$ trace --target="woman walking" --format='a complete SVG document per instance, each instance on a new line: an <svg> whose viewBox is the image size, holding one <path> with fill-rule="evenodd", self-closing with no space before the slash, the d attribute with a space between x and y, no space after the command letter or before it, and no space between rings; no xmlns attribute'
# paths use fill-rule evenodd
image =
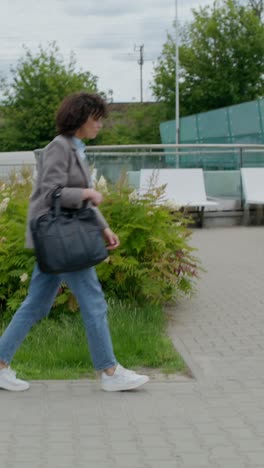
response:
<svg viewBox="0 0 264 468"><path fill-rule="evenodd" d="M33 325L48 315L57 294L61 282L66 282L78 301L85 329L93 364L96 370L101 372L101 388L106 391L118 391L134 389L148 382L149 378L126 369L118 363L114 354L107 318L107 305L94 267L78 271L57 274L43 273L36 263L31 280L28 295L15 314L6 330L0 338L0 388L12 391L23 391L29 388L29 383L16 378L16 374L9 366L15 353ZM52 195L57 188L61 186L61 206L66 209L80 209L84 201L92 202L109 251L115 249L119 246L119 238L110 228L97 207L104 201L102 195L91 186L89 169L84 160L85 156L85 145L82 139L94 139L102 127L102 120L107 115L106 103L100 96L82 92L66 97L59 107L56 118L56 122L58 134L44 149L38 162L37 178L30 200L27 224L26 245L29 249L34 247L29 226L32 218L47 213L52 205Z"/></svg>

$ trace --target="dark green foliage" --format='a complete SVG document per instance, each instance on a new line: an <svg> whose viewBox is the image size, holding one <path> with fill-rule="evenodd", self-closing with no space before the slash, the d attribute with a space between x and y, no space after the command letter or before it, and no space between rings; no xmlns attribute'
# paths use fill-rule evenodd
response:
<svg viewBox="0 0 264 468"><path fill-rule="evenodd" d="M65 96L77 91L98 92L97 83L97 77L88 72L77 71L75 57L71 56L68 64L65 63L57 45L53 41L45 51L41 46L35 54L26 49L25 56L20 59L16 67L12 68L12 78L11 83L4 79L0 79L0 88L3 96L0 109L0 138L2 151L8 151L31 150L45 146L55 135L55 113L60 103ZM104 130L96 140L96 144L117 144L160 143L159 124L168 117L166 107L162 103L126 104L117 109L118 105L111 103L110 108L110 117L106 120ZM111 91L108 91L108 97L111 98Z"/></svg>
<svg viewBox="0 0 264 468"><path fill-rule="evenodd" d="M108 118L105 122L103 132L96 138L96 144L101 145L136 144L150 144L161 143L159 127L161 122L167 119L166 106L162 103L141 103L139 104L133 103L124 105L110 104L109 107L110 114Z"/></svg>
<svg viewBox="0 0 264 468"><path fill-rule="evenodd" d="M105 196L105 200L102 206L102 211L114 231L118 233L122 246L109 256L108 260L98 266L98 273L104 289L110 294L123 299L128 298L141 304L146 301L150 303L163 304L172 301L181 293L187 294L193 289L193 281L197 275L197 260L192 257L193 250L189 245L189 237L191 233L187 226L188 221L181 212L176 211L172 214L169 209L156 203L163 193L163 188L148 194L145 198L140 200L132 195L125 181L118 184Z"/></svg>
<svg viewBox="0 0 264 468"><path fill-rule="evenodd" d="M30 171L25 170L22 177L18 178L14 175L8 184L0 184L0 283L0 314L7 310L14 311L27 294L30 277L32 272L35 259L31 252L24 248L25 236L26 213L27 211L29 194L31 190L31 176Z"/></svg>
<svg viewBox="0 0 264 468"><path fill-rule="evenodd" d="M46 145L55 135L55 113L60 103L65 96L78 91L97 92L97 77L93 76L90 72L76 71L76 61L72 54L69 63L66 65L55 42L52 42L46 51L40 46L37 53L33 54L27 49L24 57L20 59L16 67L12 69L12 79L11 83L3 79L0 82L0 89L3 94L1 115L5 118L0 129L1 151L20 150L32 150Z"/></svg>
<svg viewBox="0 0 264 468"><path fill-rule="evenodd" d="M133 303L141 304L145 302L162 305L173 300L180 294L187 294L191 292L198 272L198 262L193 256L193 250L189 245L190 230L186 227L188 220L178 210L171 214L168 208L156 204L157 199L162 195L162 188L153 194L148 194L145 199L138 200L124 181L120 180L118 184L106 193L101 209L113 230L120 236L121 246L115 251L110 253L108 259L97 267L98 274L104 290L108 298L115 297L122 300L128 300ZM0 186L0 211L2 209L0 216L0 311L14 312L26 295L34 262L34 254L24 248L25 226L29 195L31 190L31 182L26 172L20 180L13 178L12 184ZM54 311L66 308L74 313L78 308L76 301L65 285L62 285L54 306Z"/></svg>
<svg viewBox="0 0 264 468"><path fill-rule="evenodd" d="M201 7L193 11L193 20L185 25L181 32L181 37L179 54L180 62L180 101L181 115L188 115L253 100L263 96L264 90L264 25L260 17L250 5L242 5L236 0L222 0L213 3L213 6ZM175 117L175 38L169 35L165 44L154 73L154 82L152 88L157 99L165 102L171 118Z"/></svg>

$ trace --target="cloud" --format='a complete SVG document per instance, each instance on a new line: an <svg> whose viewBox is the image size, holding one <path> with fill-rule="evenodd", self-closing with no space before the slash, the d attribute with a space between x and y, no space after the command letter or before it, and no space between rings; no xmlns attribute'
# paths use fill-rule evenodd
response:
<svg viewBox="0 0 264 468"><path fill-rule="evenodd" d="M113 54L112 59L116 61L127 62L137 62L139 56L137 52L117 53L119 52Z"/></svg>
<svg viewBox="0 0 264 468"><path fill-rule="evenodd" d="M152 69L152 61L160 55L168 30L173 33L173 22L175 15L175 0L47 0L40 2L33 0L1 0L0 62L0 72L9 74L11 64L15 67L19 58L24 56L23 43L30 51L35 52L39 43L46 49L48 42L56 40L62 54L67 62L71 51L75 52L78 66L84 69L89 69L99 77L101 89L113 88L115 97L120 101L129 100L135 96L139 96L139 66L137 62L140 53L134 50L134 46L144 45L144 94L150 93L147 84L151 77ZM202 5L208 4L213 5L213 0L178 0L179 19L181 23L192 18L190 7L198 8Z"/></svg>
<svg viewBox="0 0 264 468"><path fill-rule="evenodd" d="M129 2L122 0L78 0L73 4L72 0L57 0L63 3L65 12L71 16L83 16L110 17L131 16L132 14L136 17L143 15L150 18L154 15L156 16L165 12L171 11L171 15L175 16L175 0L134 0ZM189 5L192 7L196 5L198 0L185 0L185 6ZM179 10L182 6L180 0L178 0Z"/></svg>
<svg viewBox="0 0 264 468"><path fill-rule="evenodd" d="M170 31L173 29L172 22L169 18L160 18L159 20L155 19L145 19L141 22L140 26L140 30L142 37L143 40L147 42L151 42L153 44L160 43L160 40L166 37L168 31Z"/></svg>
<svg viewBox="0 0 264 468"><path fill-rule="evenodd" d="M65 12L72 16L94 16L98 17L121 16L128 15L132 13L137 13L144 10L144 8L141 1L125 2L122 0L100 0L100 3L98 0L92 1L91 0L88 2L84 2L80 1L73 4L72 6L72 2L68 3L65 7Z"/></svg>
<svg viewBox="0 0 264 468"><path fill-rule="evenodd" d="M93 37L92 35L89 39L89 37L81 42L78 46L82 49L99 49L114 50L127 48L127 44L120 40L120 36L102 36L98 35L98 37Z"/></svg>
<svg viewBox="0 0 264 468"><path fill-rule="evenodd" d="M78 47L83 50L93 51L92 50L103 52L104 49L108 53L113 50L113 54L109 56L114 60L126 62L131 61L137 61L140 55L133 48L144 43L144 57L146 61L157 59L167 38L167 33L172 27L172 23L171 16L164 15L154 15L140 16L132 21L129 17L123 18L123 20L118 22L118 20L114 21L112 17L107 22L107 18L102 18L100 26L101 34L94 29L97 23L91 23L84 35L83 39L79 42Z"/></svg>

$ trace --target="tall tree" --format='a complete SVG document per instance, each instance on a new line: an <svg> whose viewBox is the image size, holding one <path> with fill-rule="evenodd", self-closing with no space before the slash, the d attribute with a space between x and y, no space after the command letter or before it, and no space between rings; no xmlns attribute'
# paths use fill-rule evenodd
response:
<svg viewBox="0 0 264 468"><path fill-rule="evenodd" d="M250 6L260 19L264 11L264 0L249 0L249 4Z"/></svg>
<svg viewBox="0 0 264 468"><path fill-rule="evenodd" d="M264 26L259 16L255 14L250 5L243 6L236 0L215 0L213 7L207 6L193 11L193 20L185 25L181 32L180 61L180 97L181 115L187 115L256 99L264 95ZM169 35L163 49L157 65L154 70L153 92L158 99L167 103L169 115L173 119L175 104L175 42L173 37Z"/></svg>
<svg viewBox="0 0 264 468"><path fill-rule="evenodd" d="M41 45L36 54L31 53L29 49L25 49L25 57L21 58L16 67L11 70L12 76L11 83L6 79L1 79L0 86L3 96L1 105L2 109L3 124L0 129L0 140L1 150L31 150L43 146L55 136L55 112L62 99L68 94L79 91L97 92L97 77L88 72L76 71L76 62L73 54L70 58L69 63L65 64L56 42L52 42L45 51Z"/></svg>

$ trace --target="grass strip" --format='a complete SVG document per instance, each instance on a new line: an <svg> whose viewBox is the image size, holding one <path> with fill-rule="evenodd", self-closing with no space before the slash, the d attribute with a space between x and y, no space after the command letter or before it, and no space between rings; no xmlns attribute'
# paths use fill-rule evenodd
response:
<svg viewBox="0 0 264 468"><path fill-rule="evenodd" d="M79 313L67 313L53 314L48 318L43 320L34 326L17 352L11 366L24 378L36 380L49 379L67 379L94 378L95 374L88 349L83 324ZM110 301L108 316L115 353L118 360L124 366L135 370L142 368L158 369L165 373L188 372L185 363L174 347L170 339L166 334L166 317L163 310L157 306L138 307L116 301ZM0 328L1 334L8 323L2 323Z"/></svg>

